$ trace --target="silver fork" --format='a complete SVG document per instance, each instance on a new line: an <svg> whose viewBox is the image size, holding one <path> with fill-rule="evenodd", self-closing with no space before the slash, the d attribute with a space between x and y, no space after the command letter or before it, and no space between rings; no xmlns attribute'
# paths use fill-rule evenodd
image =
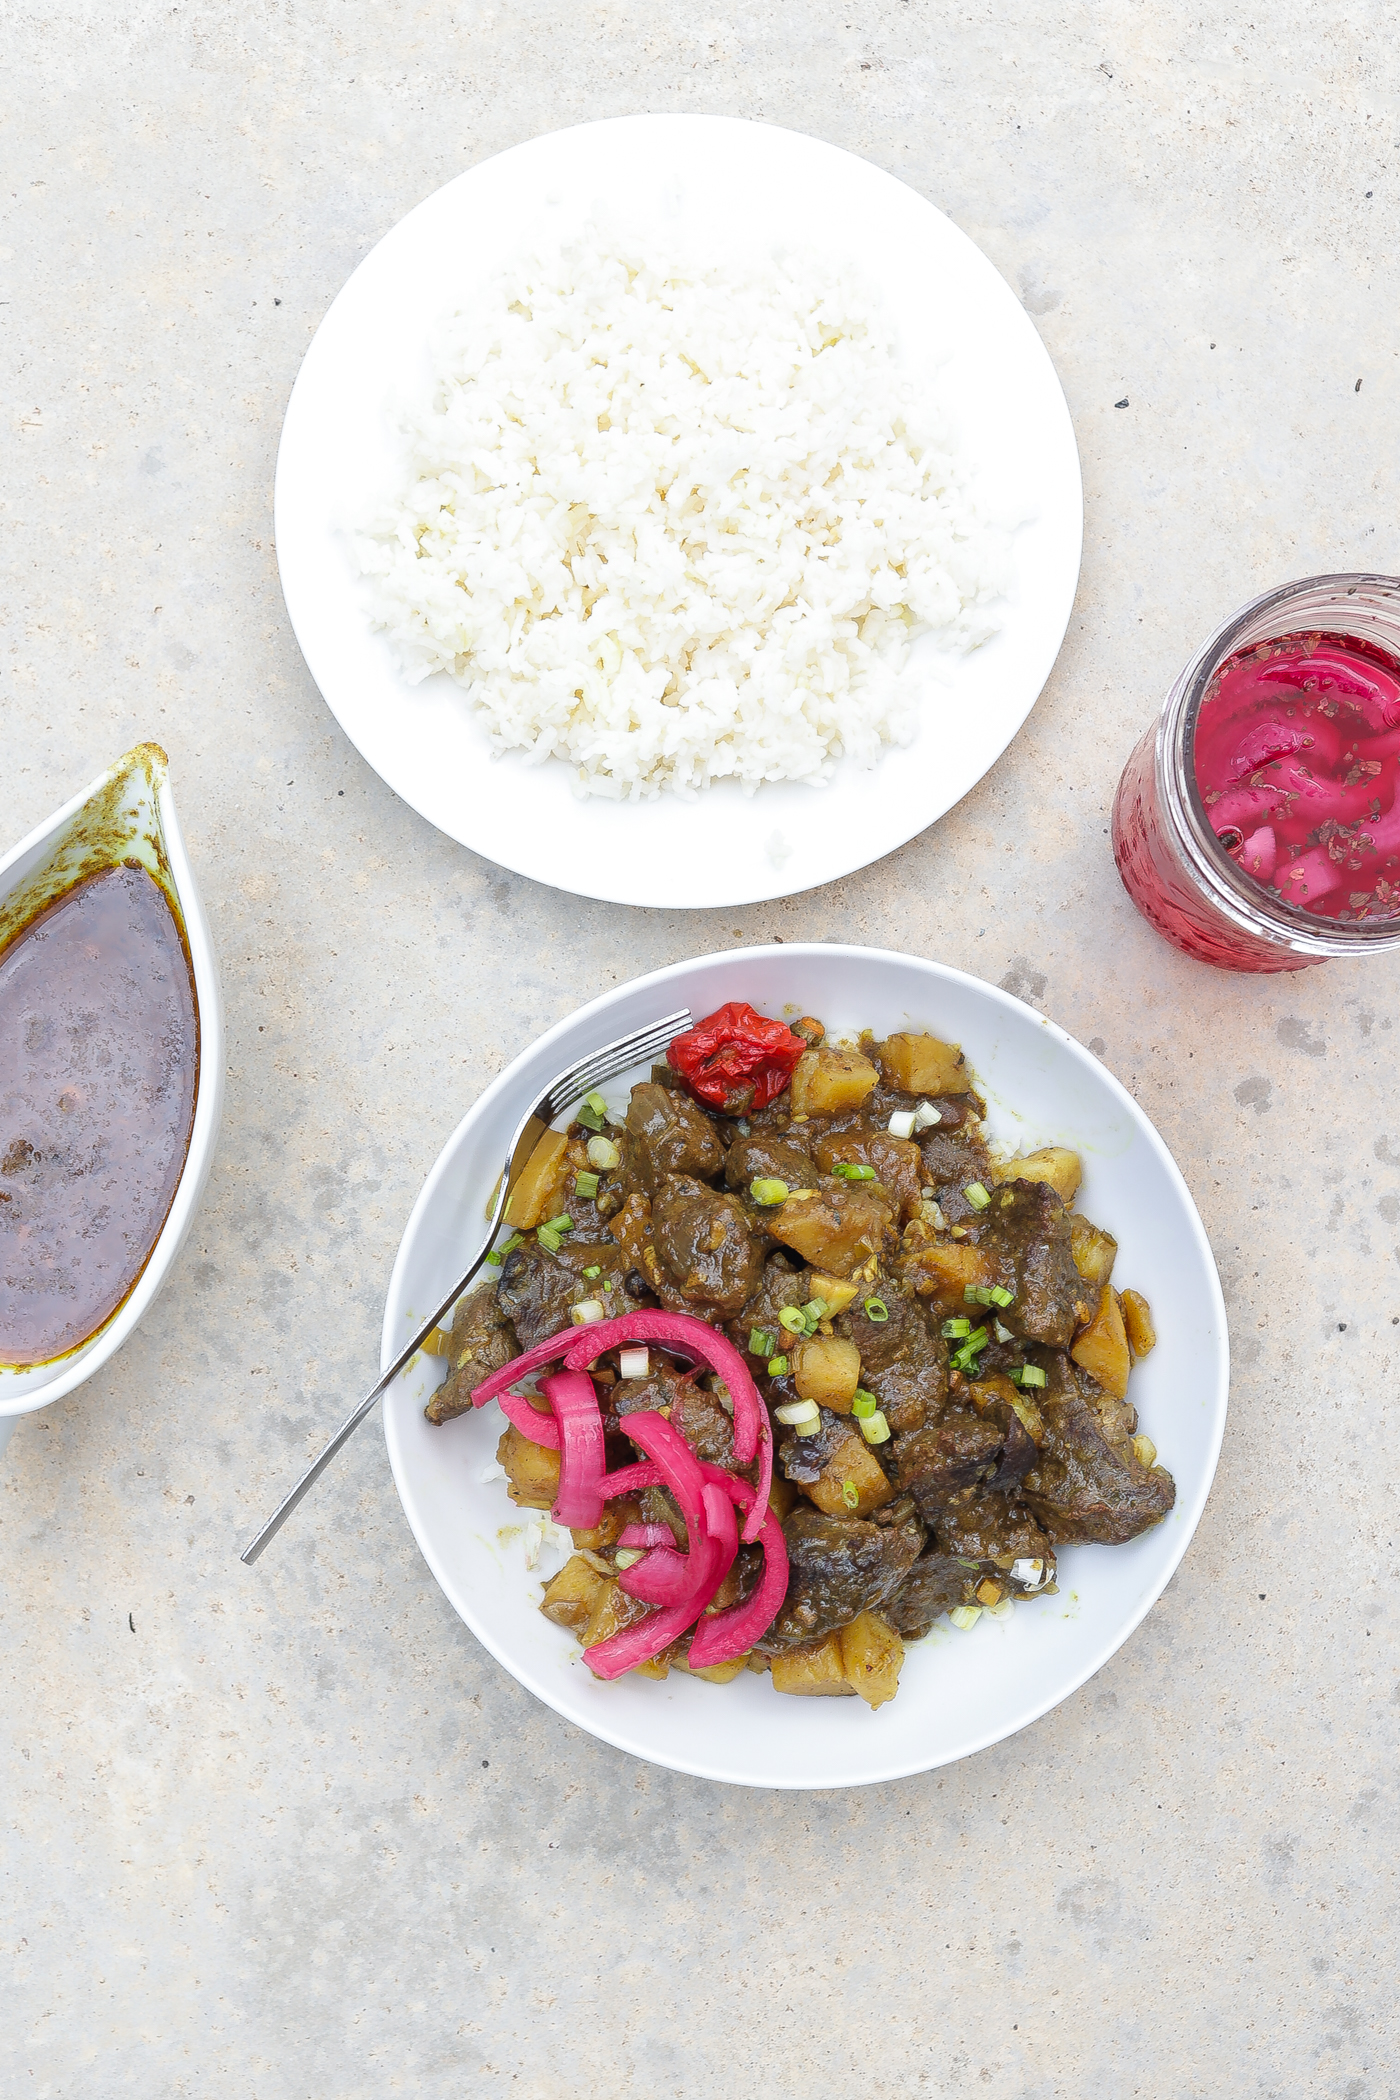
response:
<svg viewBox="0 0 1400 2100"><path fill-rule="evenodd" d="M503 1221L513 1189L538 1142L557 1117L610 1078L666 1049L673 1037L693 1025L691 1013L684 1008L589 1054L559 1074L521 1121L507 1151L485 1240L464 1274L348 1418L334 1434L261 1531L240 1556L243 1563L253 1564L369 1411L448 1314L485 1261Z"/></svg>

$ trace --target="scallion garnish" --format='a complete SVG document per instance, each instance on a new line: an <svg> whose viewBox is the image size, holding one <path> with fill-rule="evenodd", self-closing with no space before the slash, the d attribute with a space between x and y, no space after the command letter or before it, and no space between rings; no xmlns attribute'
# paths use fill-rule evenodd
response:
<svg viewBox="0 0 1400 2100"><path fill-rule="evenodd" d="M603 1126L603 1115L593 1110L586 1102L579 1105L575 1112L575 1121L584 1128L594 1132L600 1132Z"/></svg>
<svg viewBox="0 0 1400 2100"><path fill-rule="evenodd" d="M869 1297L864 1302L865 1317L874 1324L883 1324L889 1320L889 1310L885 1302L877 1297Z"/></svg>
<svg viewBox="0 0 1400 2100"><path fill-rule="evenodd" d="M961 1371L971 1368L977 1356L987 1345L989 1338L986 1326L980 1326L972 1332L953 1355L950 1360L953 1366Z"/></svg>
<svg viewBox="0 0 1400 2100"><path fill-rule="evenodd" d="M800 1434L806 1433L820 1422L820 1410L814 1402L802 1400L778 1406L774 1411L776 1419L782 1424L796 1428Z"/></svg>
<svg viewBox="0 0 1400 2100"><path fill-rule="evenodd" d="M989 1307L994 1306L1004 1308L1012 1304L1014 1300L1014 1293L1001 1286L969 1286L964 1287L964 1301Z"/></svg>
<svg viewBox="0 0 1400 2100"><path fill-rule="evenodd" d="M806 1323L802 1310L796 1307L790 1306L781 1309L778 1315L779 1323L787 1332L796 1335L804 1335L806 1331Z"/></svg>
<svg viewBox="0 0 1400 2100"><path fill-rule="evenodd" d="M584 1097L585 1104L600 1117L605 1117L607 1113L607 1104L605 1099L598 1091L592 1091Z"/></svg>
<svg viewBox="0 0 1400 2100"><path fill-rule="evenodd" d="M557 1233L564 1233L573 1230L573 1221L570 1215L566 1213L562 1213L546 1221L547 1228Z"/></svg>
<svg viewBox="0 0 1400 2100"><path fill-rule="evenodd" d="M860 1423L862 1433L868 1444L877 1445L889 1440L891 1434L887 1419L878 1409Z"/></svg>
<svg viewBox="0 0 1400 2100"><path fill-rule="evenodd" d="M585 1268L582 1273L585 1278L590 1280L595 1279L601 1274L601 1265L592 1265Z"/></svg>
<svg viewBox="0 0 1400 2100"><path fill-rule="evenodd" d="M751 1331L748 1345L749 1353L765 1358L773 1354L776 1347L775 1338L765 1330L755 1329Z"/></svg>
<svg viewBox="0 0 1400 2100"><path fill-rule="evenodd" d="M767 1366L768 1375L775 1378L786 1375L789 1370L789 1357L784 1354L778 1354L769 1359Z"/></svg>
<svg viewBox="0 0 1400 2100"><path fill-rule="evenodd" d="M878 1402L874 1395L863 1389L858 1388L852 1400L852 1413L859 1419L866 1419L871 1417L877 1412Z"/></svg>
<svg viewBox="0 0 1400 2100"><path fill-rule="evenodd" d="M783 1180L773 1177L757 1177L750 1184L750 1194L753 1201L762 1207L774 1207L785 1202L789 1194L789 1187Z"/></svg>
<svg viewBox="0 0 1400 2100"><path fill-rule="evenodd" d="M847 1508L854 1509L859 1506L859 1494L853 1482L844 1479L841 1484L841 1488L843 1503Z"/></svg>
<svg viewBox="0 0 1400 2100"><path fill-rule="evenodd" d="M969 1318L959 1316L947 1319L942 1324L942 1335L948 1339L965 1339L972 1334L972 1324Z"/></svg>
<svg viewBox="0 0 1400 2100"><path fill-rule="evenodd" d="M587 1154L591 1166L598 1171L610 1171L618 1166L620 1159L619 1147L610 1139L605 1136L594 1136L588 1141Z"/></svg>
<svg viewBox="0 0 1400 2100"><path fill-rule="evenodd" d="M576 1175L575 1182L576 1194L585 1199L591 1199L596 1196L599 1185L599 1175L591 1172L582 1172Z"/></svg>
<svg viewBox="0 0 1400 2100"><path fill-rule="evenodd" d="M991 1197L985 1186L978 1181L965 1186L963 1193L967 1201L977 1210L984 1210L990 1205Z"/></svg>
<svg viewBox="0 0 1400 2100"><path fill-rule="evenodd" d="M848 1181L872 1181L876 1179L875 1169L869 1165L844 1162L839 1162L834 1165L832 1172L838 1177Z"/></svg>
<svg viewBox="0 0 1400 2100"><path fill-rule="evenodd" d="M1043 1368L1032 1365L1026 1365L1013 1370L1010 1374L1012 1382L1022 1387L1043 1388L1047 1382L1047 1375Z"/></svg>
<svg viewBox="0 0 1400 2100"><path fill-rule="evenodd" d="M560 1234L547 1225L542 1225L537 1230L537 1242L553 1253L557 1253L560 1249L562 1243Z"/></svg>

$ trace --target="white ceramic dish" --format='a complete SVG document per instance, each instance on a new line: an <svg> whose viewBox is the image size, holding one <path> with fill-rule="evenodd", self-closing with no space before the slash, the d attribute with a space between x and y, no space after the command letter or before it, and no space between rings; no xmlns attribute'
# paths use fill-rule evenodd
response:
<svg viewBox="0 0 1400 2100"><path fill-rule="evenodd" d="M1182 1176L1143 1111L1090 1053L1041 1015L981 981L920 958L850 947L782 945L700 958L634 981L593 1002L543 1036L488 1088L444 1146L411 1215L391 1278L381 1351L386 1367L423 1312L449 1287L476 1235L499 1163L501 1135L552 1075L586 1050L684 1002L699 1017L729 999L747 999L764 1012L814 1011L835 1031L925 1026L961 1043L985 1090L993 1132L1017 1149L1058 1140L1081 1150L1086 1170L1080 1206L1119 1237L1117 1277L1149 1295L1162 1339L1133 1375L1132 1397L1177 1484L1177 1506L1161 1526L1123 1548L1067 1548L1060 1558L1060 1593L959 1634L946 1622L908 1652L898 1698L874 1714L857 1700L805 1701L774 1694L766 1678L747 1673L725 1688L690 1680L595 1682L571 1637L539 1615L540 1575L526 1572L521 1523L500 1482L483 1483L502 1424L496 1405L435 1429L421 1411L444 1366L421 1358L384 1398L389 1459L407 1516L430 1568L464 1622L521 1683L577 1725L642 1758L712 1779L772 1788L836 1787L887 1780L950 1762L1014 1733L1069 1696L1127 1640L1172 1576L1195 1530L1213 1477L1227 1409L1228 1355L1224 1306L1210 1247ZM630 1079L605 1090L624 1103Z"/></svg>
<svg viewBox="0 0 1400 2100"><path fill-rule="evenodd" d="M715 116L641 116L597 122L535 139L469 170L415 208L361 263L330 308L304 360L287 409L276 476L276 544L286 603L307 664L343 729L391 788L443 831L502 865L563 889L635 905L711 908L792 893L842 876L903 844L964 796L1007 746L1034 704L1059 650L1077 586L1083 499L1074 436L1062 390L1034 327L996 269L952 223L905 184L856 157L801 134ZM753 799L724 782L696 800L626 805L576 800L563 763L529 766L518 754L494 761L463 691L443 674L411 688L362 614L344 527L391 478L398 446L389 411L393 398L424 383L428 331L446 307L521 246L576 228L599 206L628 228L679 220L718 256L755 243L817 246L879 288L909 361L950 406L995 516L1020 524L1003 632L971 656L950 661L947 691L935 690L920 739L867 773L843 767L828 789L769 785ZM934 676L927 650L917 649L908 675L925 684Z"/></svg>
<svg viewBox="0 0 1400 2100"><path fill-rule="evenodd" d="M176 816L164 751L150 743L134 748L0 861L0 938L9 939L59 889L122 860L139 860L166 890L184 930L192 966L199 1017L200 1057L194 1120L184 1169L169 1213L148 1262L130 1295L88 1341L53 1363L20 1370L0 1366L0 1451L4 1448L18 1418L74 1391L116 1353L147 1311L168 1274L196 1212L216 1145L223 1097L224 1063L222 1004L211 937Z"/></svg>

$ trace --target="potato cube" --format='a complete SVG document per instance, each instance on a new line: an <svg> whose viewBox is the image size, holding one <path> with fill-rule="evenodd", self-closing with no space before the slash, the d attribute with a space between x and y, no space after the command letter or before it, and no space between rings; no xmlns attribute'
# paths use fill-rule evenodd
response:
<svg viewBox="0 0 1400 2100"><path fill-rule="evenodd" d="M799 1491L794 1483L775 1470L771 1483L768 1500L770 1509L780 1523L799 1500Z"/></svg>
<svg viewBox="0 0 1400 2100"><path fill-rule="evenodd" d="M799 1398L816 1402L842 1414L849 1414L860 1382L861 1362L859 1351L853 1342L834 1336L819 1335L795 1345L792 1352L792 1366Z"/></svg>
<svg viewBox="0 0 1400 2100"><path fill-rule="evenodd" d="M691 1666L687 1656L679 1652L674 1657L675 1666L689 1675L712 1683L723 1684L730 1682L747 1669L750 1650L743 1655L726 1662L697 1669Z"/></svg>
<svg viewBox="0 0 1400 2100"><path fill-rule="evenodd" d="M507 1474L507 1491L511 1500L522 1508L551 1509L558 1496L560 1469L560 1452L532 1442L511 1423L498 1442L496 1458Z"/></svg>
<svg viewBox="0 0 1400 2100"><path fill-rule="evenodd" d="M895 1697L904 1654L904 1645L900 1635L873 1611L863 1611L838 1633L843 1670L847 1683L874 1709Z"/></svg>
<svg viewBox="0 0 1400 2100"><path fill-rule="evenodd" d="M854 1689L846 1680L839 1637L834 1632L815 1643L773 1656L771 1668L773 1686L776 1691L801 1696L852 1696Z"/></svg>
<svg viewBox="0 0 1400 2100"><path fill-rule="evenodd" d="M1123 1317L1128 1341L1133 1357L1139 1359L1146 1356L1156 1344L1157 1337L1149 1303L1142 1294L1130 1289L1123 1292L1121 1298Z"/></svg>
<svg viewBox="0 0 1400 2100"><path fill-rule="evenodd" d="M830 1115L856 1110L878 1083L879 1074L874 1064L860 1052L851 1048L824 1047L807 1050L799 1060L791 1081L791 1102L793 1113L801 1115Z"/></svg>
<svg viewBox="0 0 1400 2100"><path fill-rule="evenodd" d="M1044 1183L1052 1187L1065 1205L1071 1204L1082 1181L1083 1169L1079 1155L1071 1149L1062 1147L1044 1147L1028 1155L997 1163L994 1169L997 1182L1017 1180Z"/></svg>
<svg viewBox="0 0 1400 2100"><path fill-rule="evenodd" d="M1076 1212L1070 1212L1069 1219L1071 1250L1076 1268L1086 1281L1100 1288L1109 1282L1117 1252L1117 1242L1113 1237Z"/></svg>
<svg viewBox="0 0 1400 2100"><path fill-rule="evenodd" d="M997 1263L989 1252L969 1242L943 1239L916 1247L906 1258L902 1265L917 1294L954 1305L960 1314L965 1310L964 1293L968 1287L990 1287L998 1282Z"/></svg>
<svg viewBox="0 0 1400 2100"><path fill-rule="evenodd" d="M865 1517L894 1498L897 1491L860 1435L852 1434L837 1447L817 1478L806 1490L813 1503L826 1515Z"/></svg>
<svg viewBox="0 0 1400 2100"><path fill-rule="evenodd" d="M946 1096L972 1091L973 1081L959 1048L926 1034L895 1033L874 1048L887 1083L905 1092L925 1096Z"/></svg>
<svg viewBox="0 0 1400 2100"><path fill-rule="evenodd" d="M811 1297L822 1299L833 1316L845 1311L857 1295L858 1285L818 1271L810 1273L809 1286Z"/></svg>
<svg viewBox="0 0 1400 2100"><path fill-rule="evenodd" d="M1104 1284L1095 1315L1073 1342L1070 1353L1073 1360L1119 1401L1126 1398L1130 1365L1130 1355L1121 1305L1111 1285Z"/></svg>
<svg viewBox="0 0 1400 2100"><path fill-rule="evenodd" d="M540 1138L512 1192L505 1214L507 1223L517 1229L532 1229L554 1214L554 1199L561 1186L567 1142L564 1132L549 1130Z"/></svg>
<svg viewBox="0 0 1400 2100"><path fill-rule="evenodd" d="M558 1625L577 1631L586 1625L606 1582L580 1554L575 1554L547 1585L540 1608L544 1615Z"/></svg>
<svg viewBox="0 0 1400 2100"><path fill-rule="evenodd" d="M604 1579L579 1637L586 1650L647 1616L651 1607L622 1591L615 1580Z"/></svg>
<svg viewBox="0 0 1400 2100"><path fill-rule="evenodd" d="M888 1198L874 1192L876 1184L843 1183L832 1189L792 1195L774 1211L764 1213L764 1226L774 1237L795 1250L805 1262L850 1277L882 1250L892 1225L892 1213Z"/></svg>

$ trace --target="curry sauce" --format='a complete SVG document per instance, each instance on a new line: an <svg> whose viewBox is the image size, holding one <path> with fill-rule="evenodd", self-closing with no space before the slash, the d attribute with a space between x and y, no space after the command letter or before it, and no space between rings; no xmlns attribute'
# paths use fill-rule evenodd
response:
<svg viewBox="0 0 1400 2100"><path fill-rule="evenodd" d="M140 863L130 862L94 874L60 895L0 953L0 1363L18 1367L48 1362L76 1348L100 1329L128 1297L145 1267L174 1201L192 1131L199 1064L198 1014L191 969L181 930L163 890Z"/></svg>

